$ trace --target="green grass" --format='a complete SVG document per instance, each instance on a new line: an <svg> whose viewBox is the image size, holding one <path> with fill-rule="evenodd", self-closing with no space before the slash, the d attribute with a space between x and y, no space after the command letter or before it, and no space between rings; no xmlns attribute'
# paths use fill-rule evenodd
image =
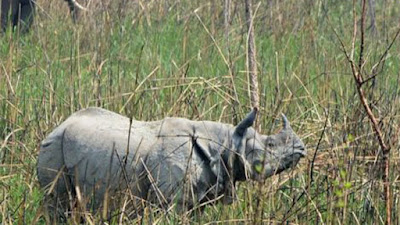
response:
<svg viewBox="0 0 400 225"><path fill-rule="evenodd" d="M123 16L118 15L118 4L111 5L107 12L94 7L74 26L68 16L66 4L61 1L41 1L34 26L29 34L21 35L9 31L0 38L0 219L3 224L45 222L41 201L45 193L39 187L36 176L36 163L40 141L74 111L90 106L100 106L142 120L156 120L168 116L180 116L198 120L203 119L234 123L236 115L241 119L250 108L246 70L246 29L243 3L237 3L229 30L229 43L225 36L222 4L199 1L184 1L142 2L143 8L132 2L123 8ZM383 197L383 186L379 164L373 162L380 148L358 98L350 67L334 34L335 29L350 51L353 25L351 1L305 1L296 1L260 3L255 19L257 55L259 75L261 110L260 120L263 133L272 133L279 129L278 115L284 111L309 149L309 156L296 169L269 179L262 184L255 182L241 183L239 187L240 201L230 206L217 205L207 207L202 215L189 217L146 211L143 223L173 224L182 223L254 223L262 221L266 224L383 224L385 220L385 203ZM400 119L399 76L399 41L395 42L382 70L375 80L367 85L366 92L375 114L379 119L386 138L390 139L398 133ZM393 0L384 4L376 3L376 32L366 30L366 73L370 71L393 37L398 26L399 5ZM393 223L400 223L399 184L399 145L395 142L391 155L391 176ZM313 168L310 163L316 150L317 154ZM98 223L101 217L95 214L93 220ZM117 225L119 217L109 221ZM234 89L238 97L235 105Z"/></svg>

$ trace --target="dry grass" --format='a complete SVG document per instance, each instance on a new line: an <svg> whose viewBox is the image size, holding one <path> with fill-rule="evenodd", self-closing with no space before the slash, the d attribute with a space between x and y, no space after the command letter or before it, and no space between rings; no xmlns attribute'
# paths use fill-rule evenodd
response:
<svg viewBox="0 0 400 225"><path fill-rule="evenodd" d="M248 81L245 70L246 50L245 42L247 33L242 2L233 2L228 43L224 29L223 4L204 1L126 1L124 7L117 1L106 1L90 5L91 12L81 14L80 22L74 25L69 17L67 5L62 1L41 1L32 32L26 35L8 32L0 38L0 218L2 224L45 223L44 212L41 201L45 193L38 186L35 168L40 141L56 126L74 111L89 106L100 106L142 120L154 120L173 115L196 119L204 119L234 123L236 117L241 118L249 107ZM283 111L309 148L309 156L296 169L267 180L261 186L257 183L243 183L239 185L240 201L230 206L215 205L206 208L202 215L183 216L172 213L165 215L152 208L146 208L142 220L136 222L162 224L190 223L211 224L227 223L304 224L383 224L385 220L385 205L378 143L357 96L349 66L332 29L336 30L350 50L352 34L351 1L266 1L257 6L254 22L259 73L261 116L260 121L263 133L275 132L279 127L276 118ZM399 46L397 42L389 54L381 73L366 85L366 94L387 141L399 132L400 103L398 83L400 79ZM370 71L385 49L397 29L400 7L396 1L389 0L376 5L375 25L367 29L365 48L365 70ZM393 224L400 223L399 143L393 143L390 158ZM103 222L100 214L85 214L84 223L95 224ZM127 218L114 218L106 223L127 223ZM369 26L371 16L366 19Z"/></svg>

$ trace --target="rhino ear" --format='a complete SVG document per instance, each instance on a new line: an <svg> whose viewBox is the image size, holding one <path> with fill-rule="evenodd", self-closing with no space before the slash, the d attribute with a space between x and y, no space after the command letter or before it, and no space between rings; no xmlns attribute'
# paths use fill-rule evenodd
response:
<svg viewBox="0 0 400 225"><path fill-rule="evenodd" d="M240 137L244 137L243 136L248 128L252 126L256 118L258 109L255 106L252 111L237 125L235 129L234 134Z"/></svg>
<svg viewBox="0 0 400 225"><path fill-rule="evenodd" d="M243 142L243 138L248 128L252 126L256 118L258 109L255 107L235 128L233 136L233 144L234 150L237 154L245 169L245 176L248 177L248 172L251 171L251 166L245 157L245 146L241 146L245 143ZM234 154L231 154L229 158L228 164L232 169L233 167L234 157Z"/></svg>

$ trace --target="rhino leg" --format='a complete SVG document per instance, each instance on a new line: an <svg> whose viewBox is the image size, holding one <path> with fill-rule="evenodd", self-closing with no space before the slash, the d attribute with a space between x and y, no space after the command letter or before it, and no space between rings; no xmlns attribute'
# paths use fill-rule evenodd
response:
<svg viewBox="0 0 400 225"><path fill-rule="evenodd" d="M70 12L73 22L76 23L79 16L79 10L77 6L76 7L76 2L72 0L63 0L67 2Z"/></svg>
<svg viewBox="0 0 400 225"><path fill-rule="evenodd" d="M20 27L21 25L21 31L23 32L27 32L32 24L34 15L35 5L31 0L24 0L26 1L21 1L20 6L19 10L18 8L19 13L17 13L17 18L14 18L14 24L12 25L17 26L18 23L15 20L19 20L21 22Z"/></svg>
<svg viewBox="0 0 400 225"><path fill-rule="evenodd" d="M9 14L12 9L16 8L17 1L9 0L1 0L1 28L2 32L5 32L6 29L8 24ZM13 12L10 13L13 15Z"/></svg>

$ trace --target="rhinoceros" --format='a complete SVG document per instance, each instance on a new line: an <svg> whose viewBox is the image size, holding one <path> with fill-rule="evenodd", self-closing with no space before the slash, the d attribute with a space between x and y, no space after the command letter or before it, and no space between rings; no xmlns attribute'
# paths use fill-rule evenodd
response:
<svg viewBox="0 0 400 225"><path fill-rule="evenodd" d="M262 180L296 165L300 159L306 155L305 145L293 131L286 117L282 114L283 128L278 134L268 136L260 134L251 127L256 118L257 112L256 107L236 126L219 122L205 121L194 121L183 118L170 117L157 121L147 122L133 120L113 112L99 108L87 108L73 114L53 131L41 143L38 161L38 179L40 184L55 201L50 201L52 206L66 210L71 204L71 199L88 199L85 203L95 210L107 203L108 207L119 203L118 193L128 193L131 203L143 201L163 207L175 206L179 209L191 209L203 203L215 202L220 199L225 203L231 203L235 198L235 182L249 179Z"/></svg>
<svg viewBox="0 0 400 225"><path fill-rule="evenodd" d="M36 0L1 0L0 17L0 23L1 31L4 32L8 25L9 19L11 20L11 24L13 28L21 24L21 31L25 33L25 32L29 31L30 27L33 22L33 19L35 15ZM81 5L75 0L64 0L68 5L72 17L74 21L76 21L78 12L80 10L88 10Z"/></svg>

